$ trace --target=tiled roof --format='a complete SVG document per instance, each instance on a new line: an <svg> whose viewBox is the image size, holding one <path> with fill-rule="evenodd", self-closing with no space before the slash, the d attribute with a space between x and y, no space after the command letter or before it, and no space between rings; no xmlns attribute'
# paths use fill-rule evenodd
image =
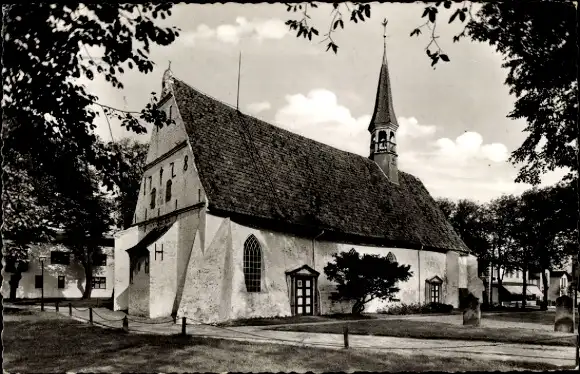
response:
<svg viewBox="0 0 580 374"><path fill-rule="evenodd" d="M453 230L420 180L409 174L400 171L398 185L390 183L376 163L364 157L337 149L282 129L245 114L197 91L178 79L174 79L173 92L188 135L201 181L207 194L209 209L269 221L276 221L291 225L301 225L331 232L383 241L405 243L411 247L422 246L443 250L469 251Z"/></svg>

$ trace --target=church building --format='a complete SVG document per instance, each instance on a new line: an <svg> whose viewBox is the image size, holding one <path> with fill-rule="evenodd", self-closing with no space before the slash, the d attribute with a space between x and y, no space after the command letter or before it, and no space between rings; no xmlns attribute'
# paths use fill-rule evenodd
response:
<svg viewBox="0 0 580 374"><path fill-rule="evenodd" d="M164 73L159 107L176 123L153 130L132 227L115 235L115 309L153 318L173 315L207 323L243 318L327 314L351 311L351 303L332 301L330 297L336 286L326 278L323 270L334 254L354 249L361 254L378 254L411 266L412 278L399 285L398 300L403 303L441 302L458 307L460 296L470 292L481 299L483 285L478 276L477 260L455 232L419 179L398 169L396 139L398 125L394 110L385 50L381 66L373 116L369 126L369 158L334 148L256 119L200 92L174 76L169 69ZM374 300L365 307L365 312L377 312L389 303Z"/></svg>

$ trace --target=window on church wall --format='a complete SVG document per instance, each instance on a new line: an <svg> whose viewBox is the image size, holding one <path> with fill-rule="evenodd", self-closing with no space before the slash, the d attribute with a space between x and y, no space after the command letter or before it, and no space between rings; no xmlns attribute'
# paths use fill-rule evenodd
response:
<svg viewBox="0 0 580 374"><path fill-rule="evenodd" d="M172 162L171 164L170 162L171 172L171 177L175 177L176 176L174 172L174 162Z"/></svg>
<svg viewBox="0 0 580 374"><path fill-rule="evenodd" d="M183 171L187 171L188 167L188 155L185 155L184 160Z"/></svg>
<svg viewBox="0 0 580 374"><path fill-rule="evenodd" d="M151 191L151 195L150 206L151 209L154 209L156 205L156 190L154 187Z"/></svg>
<svg viewBox="0 0 580 374"><path fill-rule="evenodd" d="M149 189L151 192L152 186L152 176L150 176L148 177L149 183Z"/></svg>
<svg viewBox="0 0 580 374"><path fill-rule="evenodd" d="M431 293L430 302L435 303L440 303L440 285L438 284L432 284L431 287Z"/></svg>
<svg viewBox="0 0 580 374"><path fill-rule="evenodd" d="M160 186L162 185L163 177L163 168L161 168L159 174L160 182Z"/></svg>
<svg viewBox="0 0 580 374"><path fill-rule="evenodd" d="M425 302L430 303L440 303L441 299L442 281L437 277L431 278L433 279L425 281Z"/></svg>
<svg viewBox="0 0 580 374"><path fill-rule="evenodd" d="M261 292L262 257L261 248L259 243L255 236L250 235L244 244L243 268L246 287L247 292Z"/></svg>
<svg viewBox="0 0 580 374"><path fill-rule="evenodd" d="M169 202L171 200L172 194L172 180L170 179L168 179L166 183L165 200L165 202Z"/></svg>
<svg viewBox="0 0 580 374"><path fill-rule="evenodd" d="M387 260L391 262L397 262L397 260L395 256L392 252L389 252L387 255Z"/></svg>

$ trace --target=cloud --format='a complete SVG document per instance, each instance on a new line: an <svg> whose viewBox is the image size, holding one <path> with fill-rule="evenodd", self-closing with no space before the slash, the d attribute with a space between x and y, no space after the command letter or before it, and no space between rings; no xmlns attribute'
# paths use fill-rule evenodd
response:
<svg viewBox="0 0 580 374"><path fill-rule="evenodd" d="M403 138L407 137L412 138L418 138L433 135L436 131L436 126L432 125L419 125L417 119L413 117L407 118L401 117L398 118L399 126L397 133L398 138Z"/></svg>
<svg viewBox="0 0 580 374"><path fill-rule="evenodd" d="M370 135L367 130L372 116L368 114L355 117L345 105L339 104L336 94L326 89L314 89L306 94L295 94L286 96L286 104L275 114L275 122L284 128L307 137L343 150L358 154L365 157L369 155ZM409 138L417 139L431 135L437 130L434 125L422 125L414 118L398 117L399 127L397 134L400 143L404 142Z"/></svg>
<svg viewBox="0 0 580 374"><path fill-rule="evenodd" d="M324 89L315 89L305 94L286 95L286 104L275 114L275 122L282 127L309 138L344 150L363 155L368 153L369 136L367 129L371 116L366 115L355 118L348 108L339 104L337 96L331 91Z"/></svg>
<svg viewBox="0 0 580 374"><path fill-rule="evenodd" d="M448 138L441 138L436 141L436 145L438 149L438 154L440 155L463 160L471 158L479 159L483 159L498 163L507 161L509 157L509 152L507 148L504 144L500 143L483 144L483 138L479 133L470 131L457 137L455 141Z"/></svg>
<svg viewBox="0 0 580 374"><path fill-rule="evenodd" d="M468 131L453 138L435 136L444 130L444 126L420 123L415 117L398 117L399 127L397 134L399 168L420 178L432 195L456 199L467 198L484 202L504 194L519 194L532 186L513 182L517 172L514 166L507 162L510 152L503 143L486 143L479 132ZM333 92L326 89L315 89L305 94L294 94L285 96L286 102L275 114L275 124L288 130L337 148L367 157L369 153L370 136L367 130L372 115L367 114L359 116L354 115L344 103ZM559 172L544 179L544 185L555 183L563 173Z"/></svg>
<svg viewBox="0 0 580 374"><path fill-rule="evenodd" d="M262 101L264 102L258 102L249 104L247 108L250 113L257 114L264 111L268 110L271 108L271 104L266 101Z"/></svg>
<svg viewBox="0 0 580 374"><path fill-rule="evenodd" d="M237 17L234 24L222 24L213 29L205 24L199 25L195 31L186 33L181 37L184 42L190 44L194 44L198 40L206 40L215 39L224 43L237 44L243 38L252 38L261 41L265 39L282 39L288 32L288 28L281 19L270 19L264 20L256 19L250 22L245 17Z"/></svg>

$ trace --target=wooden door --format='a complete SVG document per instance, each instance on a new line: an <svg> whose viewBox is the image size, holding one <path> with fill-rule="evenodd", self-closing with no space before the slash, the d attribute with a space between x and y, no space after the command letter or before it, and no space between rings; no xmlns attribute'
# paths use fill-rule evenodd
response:
<svg viewBox="0 0 580 374"><path fill-rule="evenodd" d="M296 277L295 282L295 301L296 315L314 315L314 283L313 278L309 277Z"/></svg>

